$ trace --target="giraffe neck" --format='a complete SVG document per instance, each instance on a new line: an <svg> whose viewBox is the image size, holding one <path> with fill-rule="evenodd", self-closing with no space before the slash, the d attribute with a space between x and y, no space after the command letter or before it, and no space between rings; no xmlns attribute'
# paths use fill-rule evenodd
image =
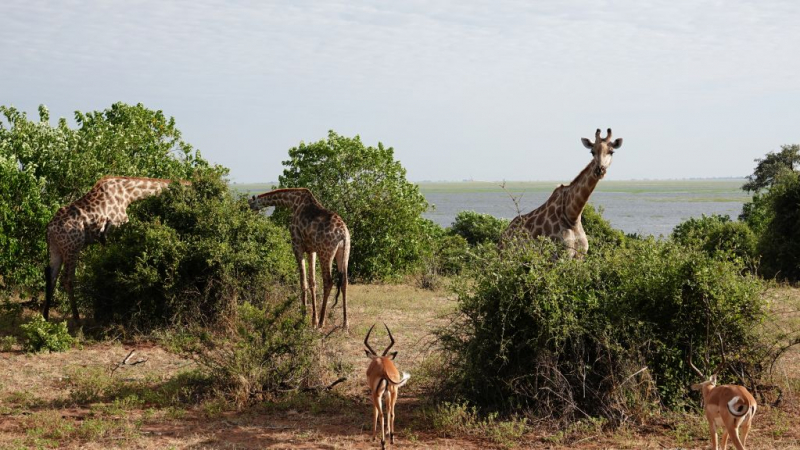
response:
<svg viewBox="0 0 800 450"><path fill-rule="evenodd" d="M581 214L589 198L601 178L595 174L596 161L592 160L570 184L568 188L569 190L565 199L564 210L563 212L568 222L574 225L580 220Z"/></svg>
<svg viewBox="0 0 800 450"><path fill-rule="evenodd" d="M293 212L305 205L309 203L319 204L308 189L302 188L287 188L272 191L261 195L256 198L256 205L260 208L271 206L280 206L290 208Z"/></svg>

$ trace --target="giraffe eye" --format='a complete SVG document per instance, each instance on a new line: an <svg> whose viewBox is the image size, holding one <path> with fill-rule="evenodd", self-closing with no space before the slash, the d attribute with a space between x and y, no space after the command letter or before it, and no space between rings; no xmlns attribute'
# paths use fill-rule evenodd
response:
<svg viewBox="0 0 800 450"><path fill-rule="evenodd" d="M609 155L613 155L615 152L613 150L609 150Z"/></svg>

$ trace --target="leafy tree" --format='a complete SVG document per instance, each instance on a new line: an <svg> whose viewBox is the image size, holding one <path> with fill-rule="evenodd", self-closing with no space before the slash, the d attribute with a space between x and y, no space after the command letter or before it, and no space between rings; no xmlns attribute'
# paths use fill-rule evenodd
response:
<svg viewBox="0 0 800 450"><path fill-rule="evenodd" d="M35 176L31 167L20 170L18 162L11 157L0 152L0 291L8 292L15 288L35 288L42 284L42 276L41 267L44 261L43 256L46 252L46 246L42 234L53 213L54 205L47 205L42 198L43 181Z"/></svg>
<svg viewBox="0 0 800 450"><path fill-rule="evenodd" d="M349 138L330 131L327 139L308 144L303 143L289 150L290 159L283 162L285 169L279 178L280 188L299 187L309 188L325 207L336 212L345 220L351 233L351 259L349 270L355 277L369 280L397 276L417 267L426 251L426 225L420 215L429 207L417 186L406 180L406 171L394 157L394 150L380 143L375 147L363 145L359 136Z"/></svg>
<svg viewBox="0 0 800 450"><path fill-rule="evenodd" d="M758 248L762 256L762 272L765 276L774 277L795 281L800 280L800 175L794 174L790 176L783 176L770 190L763 199L768 211L768 217L758 243Z"/></svg>
<svg viewBox="0 0 800 450"><path fill-rule="evenodd" d="M742 189L748 192L753 192L757 193L763 189L772 187L783 172L796 172L800 166L800 145L795 144L793 145L783 145L780 152L770 152L763 158L756 159L757 166L753 173L747 177L748 181L743 185Z"/></svg>

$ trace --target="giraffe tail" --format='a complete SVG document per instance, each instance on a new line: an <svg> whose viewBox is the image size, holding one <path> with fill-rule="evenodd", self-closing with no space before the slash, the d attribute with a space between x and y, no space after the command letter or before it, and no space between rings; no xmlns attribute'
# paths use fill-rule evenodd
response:
<svg viewBox="0 0 800 450"><path fill-rule="evenodd" d="M344 278L347 275L340 272L339 275L339 281L337 285L337 290L334 298L334 302L331 307L331 308L335 307L338 303L338 297L339 297Z"/></svg>
<svg viewBox="0 0 800 450"><path fill-rule="evenodd" d="M52 267L48 264L45 268L45 280L46 284L45 299L45 303L43 311L43 317L46 321L48 319L49 311L49 307L53 296L54 290L53 282L52 277Z"/></svg>

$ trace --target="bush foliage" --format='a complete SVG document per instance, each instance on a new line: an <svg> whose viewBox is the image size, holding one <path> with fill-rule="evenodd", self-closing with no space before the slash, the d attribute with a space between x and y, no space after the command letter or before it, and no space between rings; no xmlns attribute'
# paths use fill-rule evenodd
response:
<svg viewBox="0 0 800 450"><path fill-rule="evenodd" d="M456 216L452 225L448 230L451 235L461 236L472 246L487 243L497 243L503 231L507 228L510 221L506 219L497 218L489 214L484 214L471 211L460 211Z"/></svg>
<svg viewBox="0 0 800 450"><path fill-rule="evenodd" d="M277 395L279 390L289 390L307 387L312 366L315 360L315 345L319 336L306 326L304 318L296 307L296 301L292 299L284 301L271 301L258 307L246 302L238 306L234 318L229 325L220 331L213 331L207 328L194 330L178 339L178 350L194 359L208 372L218 388L229 395L239 407L247 405L254 400Z"/></svg>
<svg viewBox="0 0 800 450"><path fill-rule="evenodd" d="M24 350L27 352L39 353L40 352L59 352L68 350L73 345L73 339L69 334L66 322L48 322L39 314L33 316L32 320L27 323L19 325L24 337Z"/></svg>
<svg viewBox="0 0 800 450"><path fill-rule="evenodd" d="M450 365L451 389L467 400L484 408L506 410L522 409L538 415L572 418L584 415L601 416L614 420L645 413L658 401L668 405L680 404L686 385L695 378L686 364L691 348L696 356L710 354L710 365L718 366L720 358L717 335L724 341L728 361L732 366L743 365L756 338L752 328L762 319L761 282L749 275L741 275L741 266L735 261L715 259L697 250L654 240L630 240L623 246L599 245L583 260L551 259L556 244L543 238L526 246L512 246L500 252L487 252L476 270L467 271L456 285L460 308L452 323L438 332Z"/></svg>
<svg viewBox="0 0 800 450"><path fill-rule="evenodd" d="M287 231L251 211L244 200L232 198L224 181L216 175L210 174L187 187L175 184L159 196L146 199L129 207L130 223L112 233L106 246L94 246L86 254L86 269L79 282L84 299L93 307L96 319L131 324L143 329L175 322L210 321L236 310L237 305L245 301L262 304L266 295L285 295L287 285L296 283L296 269Z"/></svg>
<svg viewBox="0 0 800 450"><path fill-rule="evenodd" d="M740 259L747 267L754 268L757 257L756 247L757 239L755 234L746 223L738 221L732 221L728 215L704 215L700 218L691 218L679 224L673 229L672 238L677 243L702 250L711 257L731 258Z"/></svg>
<svg viewBox="0 0 800 450"><path fill-rule="evenodd" d="M348 138L330 131L327 139L308 144L303 143L289 150L290 159L283 162L285 169L279 178L280 188L307 187L325 207L339 214L347 224L351 234L351 263L347 270L352 276L366 280L396 277L420 266L427 250L426 224L421 215L429 206L416 185L406 180L406 171L394 157L394 149L379 143L377 147L365 146L358 137Z"/></svg>

